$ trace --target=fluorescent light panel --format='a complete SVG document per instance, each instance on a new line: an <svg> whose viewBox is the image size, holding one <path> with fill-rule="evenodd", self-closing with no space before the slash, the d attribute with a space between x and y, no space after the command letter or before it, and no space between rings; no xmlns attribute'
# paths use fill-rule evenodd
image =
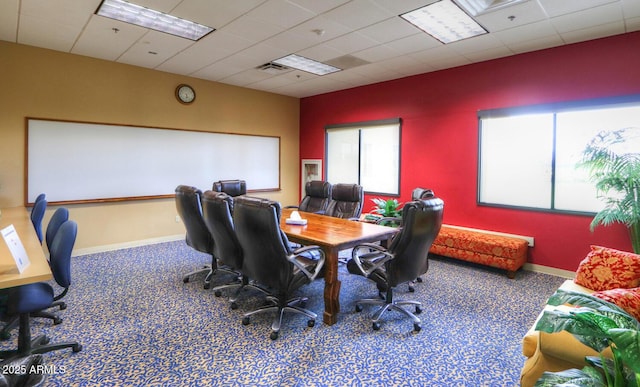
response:
<svg viewBox="0 0 640 387"><path fill-rule="evenodd" d="M187 20L121 0L104 0L96 12L97 16L98 15L132 24L181 37L196 41L216 29Z"/></svg>
<svg viewBox="0 0 640 387"><path fill-rule="evenodd" d="M273 61L271 62L278 64L318 75L324 75L342 70L336 67L297 55L292 54Z"/></svg>
<svg viewBox="0 0 640 387"><path fill-rule="evenodd" d="M450 0L442 0L399 16L411 23L445 44L487 33L486 30L454 3Z"/></svg>

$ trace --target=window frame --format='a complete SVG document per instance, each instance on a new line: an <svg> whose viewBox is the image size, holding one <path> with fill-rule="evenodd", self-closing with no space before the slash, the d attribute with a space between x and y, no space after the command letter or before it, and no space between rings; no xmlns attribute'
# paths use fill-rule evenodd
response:
<svg viewBox="0 0 640 387"><path fill-rule="evenodd" d="M357 180L355 183L362 185L363 165L362 132L376 126L397 125L398 131L397 168L397 179L393 184L396 192L387 192L369 191L365 185L363 189L366 194L380 195L392 197L400 197L402 141L402 121L400 117L396 118L338 124L325 125L325 157L324 176L329 180L328 172L331 161L329 158L329 135L330 131L347 130L358 130L358 136L357 153L358 151ZM335 183L343 183L341 182L332 182Z"/></svg>
<svg viewBox="0 0 640 387"><path fill-rule="evenodd" d="M476 202L479 206L514 209L529 211L588 216L593 216L598 212L561 209L556 208L556 172L557 136L557 114L562 113L573 112L583 110L610 109L634 106L640 108L640 94L579 100L545 104L493 109L479 110L477 114L478 124L478 142L476 198ZM481 201L482 183L482 120L488 118L497 118L533 114L553 114L553 139L551 161L551 173L550 204L549 208L514 205L488 202Z"/></svg>

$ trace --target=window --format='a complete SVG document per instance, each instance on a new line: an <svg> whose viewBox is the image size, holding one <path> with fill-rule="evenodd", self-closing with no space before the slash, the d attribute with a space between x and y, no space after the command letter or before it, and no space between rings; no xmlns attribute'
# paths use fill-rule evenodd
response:
<svg viewBox="0 0 640 387"><path fill-rule="evenodd" d="M365 192L392 195L399 195L400 163L400 119L392 119L377 121L338 125L331 125L326 127L326 147L327 180L333 183L353 183L362 185Z"/></svg>
<svg viewBox="0 0 640 387"><path fill-rule="evenodd" d="M479 112L479 157L478 202L482 204L548 210L588 213L598 212L605 204L599 200L595 186L589 182L587 171L577 166L588 143L601 133L636 127L640 129L640 96L525 108L485 111ZM617 151L636 152L640 151L640 138L628 138Z"/></svg>

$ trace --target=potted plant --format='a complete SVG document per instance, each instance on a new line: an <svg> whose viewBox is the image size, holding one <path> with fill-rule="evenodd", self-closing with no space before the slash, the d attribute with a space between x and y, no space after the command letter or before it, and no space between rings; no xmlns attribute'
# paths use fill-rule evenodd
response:
<svg viewBox="0 0 640 387"><path fill-rule="evenodd" d="M591 224L592 231L599 223L605 226L614 223L622 223L628 227L634 252L640 254L640 153L620 152L614 152L615 146L624 143L627 138L640 135L640 128L626 128L619 130L601 133L589 142L582 155L582 160L579 165L588 170L590 180L594 182L599 194L605 201L605 206L594 218Z"/></svg>
<svg viewBox="0 0 640 387"><path fill-rule="evenodd" d="M556 306L566 304L578 306L567 310L561 309L545 310L536 326L536 330L552 333L565 330L572 334L581 342L599 352L611 346L613 360L600 355L586 358L587 364L582 370L573 369L557 372L545 372L535 385L540 387L561 385L582 386L610 386L615 387L640 386L640 323L622 309L611 303L591 295L559 289L549 300L548 304Z"/></svg>
<svg viewBox="0 0 640 387"><path fill-rule="evenodd" d="M399 226L402 212L401 203L396 199L391 199L373 198L372 201L374 202L375 206L371 213L366 215L365 219L370 221L389 226L395 227Z"/></svg>

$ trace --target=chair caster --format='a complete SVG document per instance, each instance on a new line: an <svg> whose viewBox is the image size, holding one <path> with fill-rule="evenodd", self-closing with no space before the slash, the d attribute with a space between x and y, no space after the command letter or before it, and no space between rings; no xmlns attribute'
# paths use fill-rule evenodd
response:
<svg viewBox="0 0 640 387"><path fill-rule="evenodd" d="M424 280L420 277L417 277L416 280L417 282L422 283L423 281Z"/></svg>
<svg viewBox="0 0 640 387"><path fill-rule="evenodd" d="M270 339L272 340L276 340L279 336L279 332L277 331L272 331L270 335Z"/></svg>
<svg viewBox="0 0 640 387"><path fill-rule="evenodd" d="M417 323L414 323L414 331L417 332L421 331L421 325Z"/></svg>
<svg viewBox="0 0 640 387"><path fill-rule="evenodd" d="M61 303L59 307L61 309L59 310L63 310L67 309L67 307L66 303Z"/></svg>
<svg viewBox="0 0 640 387"><path fill-rule="evenodd" d="M413 293L414 291L415 293L415 288L413 286L409 285L408 288L409 292Z"/></svg>
<svg viewBox="0 0 640 387"><path fill-rule="evenodd" d="M232 310L234 310L238 309L238 304L236 302L232 302L231 305L230 304Z"/></svg>
<svg viewBox="0 0 640 387"><path fill-rule="evenodd" d="M310 327L314 327L315 325L315 320L310 319L310 320L307 321L307 326Z"/></svg>
<svg viewBox="0 0 640 387"><path fill-rule="evenodd" d="M376 331L380 330L380 323L376 322L375 322L373 323L372 324L372 329Z"/></svg>
<svg viewBox="0 0 640 387"><path fill-rule="evenodd" d="M416 306L415 309L415 314L420 314L422 311L422 309L418 306Z"/></svg>
<svg viewBox="0 0 640 387"><path fill-rule="evenodd" d="M214 293L214 294L216 297L220 297L222 294L220 290L216 290Z"/></svg>
<svg viewBox="0 0 640 387"><path fill-rule="evenodd" d="M183 283L188 283L189 281L189 277L185 277L184 279L183 277Z"/></svg>
<svg viewBox="0 0 640 387"><path fill-rule="evenodd" d="M245 325L249 325L250 321L250 318L248 317L244 317L242 320L242 324Z"/></svg>
<svg viewBox="0 0 640 387"><path fill-rule="evenodd" d="M356 312L360 312L364 309L363 308L361 305L357 304L356 303L355 310Z"/></svg>
<svg viewBox="0 0 640 387"><path fill-rule="evenodd" d="M210 289L211 287L211 283L205 283L204 285L204 289Z"/></svg>
<svg viewBox="0 0 640 387"><path fill-rule="evenodd" d="M10 338L11 336L11 334L9 332L3 331L1 332L0 333L0 340L6 340Z"/></svg>
<svg viewBox="0 0 640 387"><path fill-rule="evenodd" d="M47 336L44 336L39 342L40 345L45 345L49 344L50 340L51 339Z"/></svg>
<svg viewBox="0 0 640 387"><path fill-rule="evenodd" d="M63 320L62 319L58 317L54 317L53 322L54 326L55 325L61 324Z"/></svg>
<svg viewBox="0 0 640 387"><path fill-rule="evenodd" d="M81 344L76 344L72 347L72 351L75 352L73 353L81 351L83 347L82 346Z"/></svg>

